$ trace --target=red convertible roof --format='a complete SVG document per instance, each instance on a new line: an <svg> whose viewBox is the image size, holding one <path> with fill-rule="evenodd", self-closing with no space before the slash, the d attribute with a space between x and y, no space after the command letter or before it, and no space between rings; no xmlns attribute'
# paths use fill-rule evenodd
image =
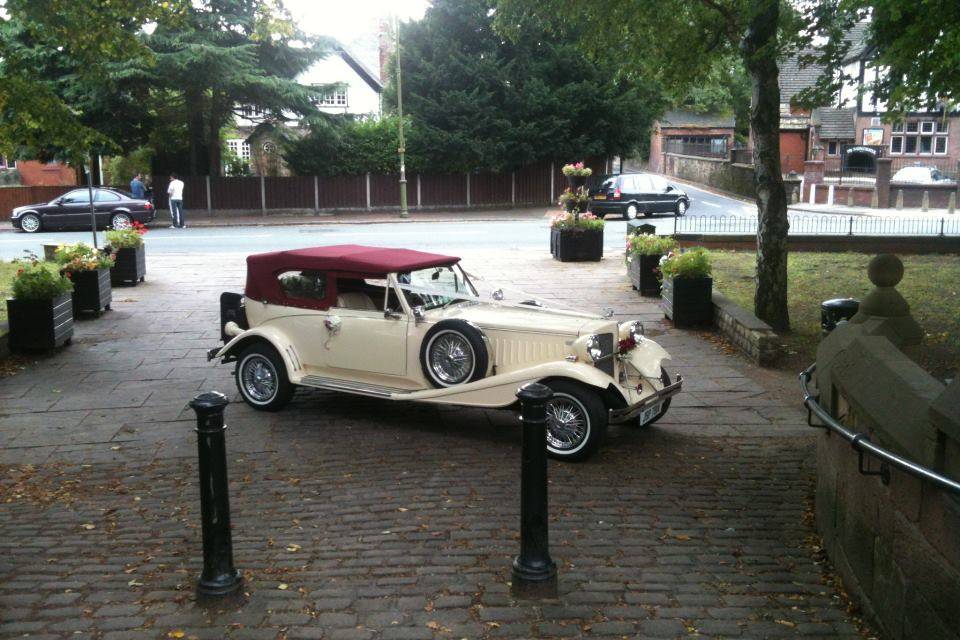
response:
<svg viewBox="0 0 960 640"><path fill-rule="evenodd" d="M369 276L373 277L395 272L407 272L430 267L454 265L460 259L456 257L422 252L406 249L385 248L356 245L333 245L249 255L247 259L247 274L246 295L254 299L272 301L278 300L280 295L276 274L284 271L297 270L329 271L347 273L360 277Z"/></svg>

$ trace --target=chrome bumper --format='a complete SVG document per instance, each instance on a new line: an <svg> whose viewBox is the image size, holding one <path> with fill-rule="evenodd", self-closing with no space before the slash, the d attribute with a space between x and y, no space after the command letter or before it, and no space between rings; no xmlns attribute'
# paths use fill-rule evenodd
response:
<svg viewBox="0 0 960 640"><path fill-rule="evenodd" d="M641 401L632 405L619 409L609 409L608 422L613 424L626 422L635 418L646 409L675 395L681 391L683 380L682 376L678 374L675 382L667 386Z"/></svg>

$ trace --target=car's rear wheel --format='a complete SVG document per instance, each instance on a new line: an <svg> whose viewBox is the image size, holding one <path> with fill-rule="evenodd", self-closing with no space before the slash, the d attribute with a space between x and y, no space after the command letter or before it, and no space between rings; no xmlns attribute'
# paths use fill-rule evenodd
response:
<svg viewBox="0 0 960 640"><path fill-rule="evenodd" d="M41 219L35 214L26 214L20 218L20 224L21 228L24 232L33 233L40 231L42 227Z"/></svg>
<svg viewBox="0 0 960 640"><path fill-rule="evenodd" d="M603 439L607 425L607 413L605 404L599 394L580 384L565 380L552 380L544 383L555 393L547 405L547 449L549 454L556 459L572 461L579 461L587 458L598 448Z"/></svg>
<svg viewBox="0 0 960 640"><path fill-rule="evenodd" d="M484 378L488 364L488 354L481 332L476 328L463 320L445 320L438 323L428 331L422 342L420 358L424 375L433 386L439 388L455 386Z"/></svg>
<svg viewBox="0 0 960 640"><path fill-rule="evenodd" d="M639 425L639 418L636 422L637 426L648 426L654 423L663 417L667 412L671 403L671 399L669 398L664 401L660 412L652 419L643 425ZM661 374L660 379L664 387L668 386L671 382L671 378L665 368L661 367Z"/></svg>
<svg viewBox="0 0 960 640"><path fill-rule="evenodd" d="M638 213L638 209L636 205L630 204L625 210L623 215L624 219L628 220L632 220L636 219Z"/></svg>
<svg viewBox="0 0 960 640"><path fill-rule="evenodd" d="M111 227L116 230L129 229L132 225L132 220L129 215L122 213L116 213L111 218Z"/></svg>
<svg viewBox="0 0 960 640"><path fill-rule="evenodd" d="M273 347L263 342L258 342L244 349L239 356L235 376L238 389L245 402L257 410L277 411L287 404L293 396L295 388L289 381L284 363Z"/></svg>
<svg viewBox="0 0 960 640"><path fill-rule="evenodd" d="M687 209L687 203L683 200L678 200L675 211L677 216L684 216Z"/></svg>

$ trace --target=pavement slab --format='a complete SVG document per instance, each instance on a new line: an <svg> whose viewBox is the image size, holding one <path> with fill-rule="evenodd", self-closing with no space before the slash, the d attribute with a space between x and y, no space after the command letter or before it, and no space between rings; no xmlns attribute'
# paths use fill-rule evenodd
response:
<svg viewBox="0 0 960 640"><path fill-rule="evenodd" d="M669 368L683 373L687 388L660 423L644 428L612 426L598 455L583 464L549 462L551 552L559 568L559 595L547 601L514 600L509 587L511 560L518 551L520 431L513 413L404 403L301 390L287 409L275 414L255 412L239 401L229 367L206 362L204 350L218 343L218 296L223 290L242 291L245 255L150 255L145 284L114 290L115 308L98 320L78 321L73 345L54 355L30 359L17 375L0 380L0 636L40 638L291 638L674 638L859 637L856 623L823 581L822 565L811 547L807 505L814 488L814 432L807 427L792 377L758 368L697 332L678 331L664 321L654 302L637 296L626 279L621 256L609 256L599 263L558 264L544 251L478 251L463 255L468 271L582 310L613 307L620 319L639 317L674 357ZM233 401L226 412L234 555L246 581L242 598L216 606L200 606L193 595L201 558L194 416L186 404L199 390L223 390Z"/></svg>

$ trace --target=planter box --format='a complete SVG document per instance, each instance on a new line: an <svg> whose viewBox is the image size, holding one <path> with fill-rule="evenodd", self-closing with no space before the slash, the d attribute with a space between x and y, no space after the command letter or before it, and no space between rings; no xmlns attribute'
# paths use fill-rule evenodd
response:
<svg viewBox="0 0 960 640"><path fill-rule="evenodd" d="M68 293L53 300L31 301L8 299L7 306L9 327L8 342L11 351L50 350L68 343L73 335L72 295Z"/></svg>
<svg viewBox="0 0 960 640"><path fill-rule="evenodd" d="M135 286L144 280L145 272L145 247L141 246L134 248L123 248L116 250L116 259L115 266L110 269L110 277L112 285L130 284Z"/></svg>
<svg viewBox="0 0 960 640"><path fill-rule="evenodd" d="M598 261L602 259L603 251L603 230L587 230L551 229L551 253L555 259L565 262L570 261Z"/></svg>
<svg viewBox="0 0 960 640"><path fill-rule="evenodd" d="M110 269L104 268L91 271L77 271L70 274L74 285L73 300L73 308L74 316L78 316L81 312L89 311L98 317L103 310L111 309L112 295Z"/></svg>
<svg viewBox="0 0 960 640"><path fill-rule="evenodd" d="M663 280L661 296L661 307L666 317L672 320L676 327L691 327L711 325L713 320L712 287L712 278L668 278Z"/></svg>
<svg viewBox="0 0 960 640"><path fill-rule="evenodd" d="M640 255L635 257L630 261L628 271L633 288L639 291L642 296L660 296L661 292L661 284L656 274L656 270L662 256L658 255Z"/></svg>

